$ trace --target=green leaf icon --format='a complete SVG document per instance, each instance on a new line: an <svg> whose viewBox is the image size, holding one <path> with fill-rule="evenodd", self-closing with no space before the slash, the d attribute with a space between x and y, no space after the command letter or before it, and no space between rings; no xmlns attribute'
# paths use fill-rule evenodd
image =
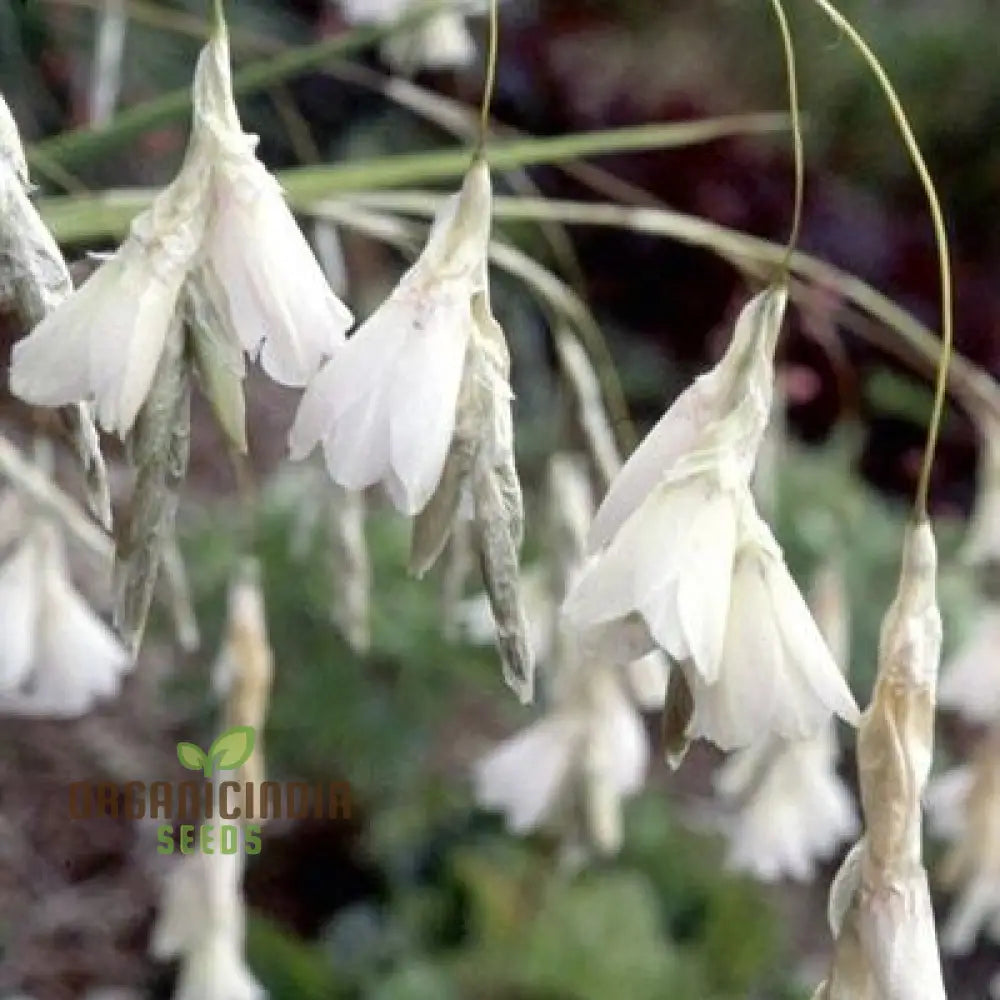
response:
<svg viewBox="0 0 1000 1000"><path fill-rule="evenodd" d="M232 770L239 767L248 760L253 751L255 743L255 732L253 727L243 725L233 727L220 735L213 743L208 754L208 760L205 765L206 775L211 774L213 768L219 770Z"/></svg>
<svg viewBox="0 0 1000 1000"><path fill-rule="evenodd" d="M207 763L208 759L202 749L193 743L187 742L182 742L177 745L177 755L181 765L187 769L198 771L203 770Z"/></svg>

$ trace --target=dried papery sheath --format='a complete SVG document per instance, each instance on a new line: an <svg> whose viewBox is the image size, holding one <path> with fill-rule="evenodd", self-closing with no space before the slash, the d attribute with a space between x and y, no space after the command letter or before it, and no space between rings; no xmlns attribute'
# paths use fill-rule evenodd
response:
<svg viewBox="0 0 1000 1000"><path fill-rule="evenodd" d="M769 882L788 877L802 881L813 879L817 862L831 857L842 842L857 835L860 825L852 796L835 771L838 754L836 733L832 720L824 724L812 739L788 741L771 737L754 743L733 755L715 775L715 790L731 810L726 822L729 866ZM837 563L824 564L813 583L810 602L820 629L839 664L847 664L849 624L844 579Z"/></svg>
<svg viewBox="0 0 1000 1000"><path fill-rule="evenodd" d="M491 193L488 169L482 161L471 168L459 193L448 200L437 215L424 251L382 305L363 324L309 384L290 434L291 457L301 460L321 442L331 477L338 485L357 490L381 482L399 511L412 515L423 510L440 484L456 429L456 413L467 348L475 326L472 310L473 298L485 290L487 246L491 219Z"/></svg>
<svg viewBox="0 0 1000 1000"><path fill-rule="evenodd" d="M350 492L334 486L328 493L329 560L333 587L332 619L355 653L365 653L369 649L371 638L370 625L371 569L365 533L365 498L361 492Z"/></svg>
<svg viewBox="0 0 1000 1000"><path fill-rule="evenodd" d="M939 871L940 882L957 895L941 934L942 948L949 953L963 955L971 953L981 932L995 941L1000 940L1000 728L994 727L976 748L970 763L931 780L926 797L931 830L951 842Z"/></svg>
<svg viewBox="0 0 1000 1000"><path fill-rule="evenodd" d="M851 723L858 718L854 701L785 565L780 549L755 508L748 484L767 419L773 384L773 352L786 298L783 287L761 293L742 312L731 347L720 363L683 394L623 468L594 520L590 543L605 547L589 562L563 606L568 623L585 636L598 635L603 646L628 642L633 657L658 646L680 664L694 707L684 736L675 735L675 758L683 754L683 740L703 736L727 750L745 746L767 733L798 739L813 735L833 711Z"/></svg>
<svg viewBox="0 0 1000 1000"><path fill-rule="evenodd" d="M235 571L229 589L227 625L223 644L213 670L213 689L224 701L223 726L227 730L235 726L250 726L256 733L253 751L238 773L238 780L244 783L252 781L258 789L264 780L264 759L263 732L274 672L273 654L268 637L260 566L255 559L246 559Z"/></svg>
<svg viewBox="0 0 1000 1000"><path fill-rule="evenodd" d="M235 853L224 853L220 848L223 824L213 823L211 841L216 848L212 853L195 852L176 861L167 877L156 922L152 932L150 953L159 960L180 959L180 971L173 1000L264 1000L265 992L253 976L244 959L245 933L245 907L241 887L245 865L243 845L238 843Z"/></svg>
<svg viewBox="0 0 1000 1000"><path fill-rule="evenodd" d="M941 619L936 600L936 547L930 525L925 521L909 525L904 545L902 570L897 595L883 622L879 646L879 668L872 700L858 730L858 764L865 832L844 863L831 888L829 917L836 944L830 976L815 995L822 1000L942 1000L945 996L926 874L921 859L921 800L931 765L936 680L941 646Z"/></svg>
<svg viewBox="0 0 1000 1000"><path fill-rule="evenodd" d="M29 180L23 151L14 121L4 100L0 96L0 302L12 304L25 331L34 328L73 292L73 284L64 260L53 238L28 198ZM73 400L62 412L67 431L84 471L88 504L92 512L106 530L111 529L111 502L106 470L90 408Z"/></svg>
<svg viewBox="0 0 1000 1000"><path fill-rule="evenodd" d="M72 585L61 538L55 526L38 517L29 518L27 536L0 566L0 713L34 716L75 717L90 711L97 701L117 695L121 676L132 665L129 656L103 621L93 612Z"/></svg>
<svg viewBox="0 0 1000 1000"><path fill-rule="evenodd" d="M305 238L288 209L279 184L253 153L257 138L243 133L233 96L228 39L225 29L220 27L199 56L194 85L196 138L212 165L208 186L208 219L201 266L208 275L203 288L210 295L231 339L259 361L267 374L282 385L303 386L342 342L354 316L333 293Z"/></svg>
<svg viewBox="0 0 1000 1000"><path fill-rule="evenodd" d="M128 511L117 542L114 578L115 592L114 626L134 657L140 645L164 550L173 535L179 492L186 474L190 441L190 378L181 321L178 316L172 323L150 389L128 441L131 462L136 470L136 480Z"/></svg>

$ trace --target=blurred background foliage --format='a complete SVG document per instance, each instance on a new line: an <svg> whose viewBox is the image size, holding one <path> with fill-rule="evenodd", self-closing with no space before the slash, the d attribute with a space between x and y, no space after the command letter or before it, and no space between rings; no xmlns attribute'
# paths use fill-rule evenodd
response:
<svg viewBox="0 0 1000 1000"><path fill-rule="evenodd" d="M700 747L676 776L657 762L647 791L628 806L622 856L575 875L558 866L557 845L542 836L518 842L473 807L467 775L476 756L531 718L503 689L493 652L444 640L435 578L419 585L405 576L407 528L378 508L367 523L374 572L373 647L365 657L354 654L331 625L331 567L320 533L298 554L291 542L302 514L293 475L278 469L289 412L289 396L252 384L251 443L263 486L254 520L278 670L266 735L271 776L351 781L355 808L351 823L309 822L271 829L248 873L250 963L275 1000L370 997L380 1000L518 1000L806 998L830 951L823 899L833 866L807 889L764 888L724 872L722 840L707 830L708 776L717 756ZM728 0L514 0L505 4L496 118L538 136L784 107L784 71L768 4ZM793 572L804 583L831 548L842 551L854 600L852 685L862 705L871 687L879 622L895 587L902 525L930 401L924 382L848 331L834 327L835 351L810 318L795 314L781 351L790 441L777 464L775 526ZM993 0L842 0L848 13L890 68L941 186L955 243L958 348L996 374L1000 365L1000 241L993 223L1000 155L1000 79ZM865 278L932 325L938 308L934 250L922 198L872 84L848 44L804 1L790 4L800 55L809 162L803 248ZM579 268L565 276L585 294L604 330L640 430L714 357L746 283L726 264L703 252L628 232L580 230L571 234ZM116 121L62 163L59 136L83 125L97 0L0 2L0 85L35 151L34 172L42 196L164 182L179 162L186 134L183 111L143 127ZM272 168L452 147L457 140L371 88L326 72L322 60L240 99L246 129L261 134L260 155ZM670 205L780 241L788 228L792 173L786 139L779 135L670 151L602 157L601 165ZM181 527L207 652L218 648L227 582L242 539L216 433L202 413ZM496 295L515 359L519 457L534 515L546 456L567 441L544 311L512 281L501 280ZM121 101L124 108L188 85L203 14L200 0L132 0ZM974 584L953 559L974 490L975 439L967 418L953 410L946 424L933 495L944 567L941 584L948 648L957 642L975 610ZM230 0L236 64L242 67L345 31L337 6L322 0ZM163 690L170 723L156 740L203 739L215 727L205 654L178 661ZM390 285L402 260L366 238L347 236L350 301L362 315ZM478 100L481 67L420 75L416 82L467 104ZM996 967L1000 955L985 950L971 961L948 964L950 996L981 1000L983 955ZM580 182L548 166L530 174L548 196L594 198ZM504 230L553 269L566 269L534 227L524 224ZM345 53L368 73L385 74L374 44ZM166 995L171 974L147 968L145 985ZM71 259L108 243L86 238L66 250ZM539 546L531 517L526 562ZM153 635L169 650L169 632L161 621ZM842 773L854 776L849 739ZM658 749L658 719L647 724Z"/></svg>

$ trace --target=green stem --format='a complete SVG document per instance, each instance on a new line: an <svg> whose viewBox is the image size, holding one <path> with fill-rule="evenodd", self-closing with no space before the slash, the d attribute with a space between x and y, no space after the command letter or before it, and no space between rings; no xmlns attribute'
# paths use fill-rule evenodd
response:
<svg viewBox="0 0 1000 1000"><path fill-rule="evenodd" d="M816 4L845 35L859 52L880 85L925 192L933 224L939 259L941 291L941 330L942 346L936 381L935 397L914 503L914 513L917 521L926 520L930 478L942 419L948 378L948 371L953 351L953 294L948 239L942 210L936 188L904 110L889 78L878 59L854 27L828 0L815 0Z"/></svg>
<svg viewBox="0 0 1000 1000"><path fill-rule="evenodd" d="M798 242L801 226L804 195L804 153L795 51L789 23L781 0L771 0L781 35L787 75L793 146L795 181L794 203L792 223L786 251L780 265L782 273L787 275L791 257Z"/></svg>
<svg viewBox="0 0 1000 1000"><path fill-rule="evenodd" d="M489 9L488 50L484 88L480 113L479 129L477 147L477 155L485 148L489 127L490 113L496 84L499 38L499 0L489 0Z"/></svg>

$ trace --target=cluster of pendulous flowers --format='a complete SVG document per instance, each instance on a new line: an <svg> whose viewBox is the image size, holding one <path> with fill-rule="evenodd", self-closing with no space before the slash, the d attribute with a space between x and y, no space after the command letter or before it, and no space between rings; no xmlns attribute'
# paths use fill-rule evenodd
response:
<svg viewBox="0 0 1000 1000"><path fill-rule="evenodd" d="M514 455L508 349L490 305L487 260L493 194L485 160L476 157L459 192L443 205L420 257L387 300L345 343L352 316L331 290L273 179L253 153L254 139L242 132L234 101L225 28L220 27L201 53L195 74L193 130L180 174L132 224L128 238L83 286L36 326L14 349L10 388L28 402L52 406L92 399L100 425L123 436L142 431L146 481L171 474L171 454L149 454L176 433L168 414L183 398L186 375L165 377L159 365L176 365L185 353L175 345L177 325L188 319L196 369L224 427L237 445L246 448L241 384L245 351L278 383L307 387L290 436L292 456L300 459L321 442L333 481L353 491L381 482L397 509L415 518L411 569L420 576L439 558L457 520L470 520L491 605L505 678L525 702L533 697L533 661L517 577L524 513ZM145 619L142 611L123 615L132 647ZM153 520L131 534L140 540L163 536ZM122 586L149 595L148 577L137 584L134 575ZM151 420L137 422L147 404Z"/></svg>
<svg viewBox="0 0 1000 1000"><path fill-rule="evenodd" d="M741 753L718 776L721 791L737 801L730 860L765 877L804 876L857 826L852 803L835 773L834 715L857 727L864 831L833 884L830 906L835 955L816 1000L879 1000L944 997L927 882L921 859L921 798L930 770L941 624L935 596L936 548L926 520L908 528L899 590L881 630L877 686L863 716L750 488L772 404L775 349L788 301L786 283L773 284L744 306L724 357L680 396L616 475L595 514L589 474L575 457L556 455L550 467L549 570L530 609L519 569L525 510L515 460L509 351L491 305L488 262L493 200L489 166L477 152L458 191L441 205L421 253L387 298L349 337L353 315L334 294L272 177L254 154L255 139L243 132L234 99L226 31L221 22L197 61L191 138L178 175L132 223L128 237L82 287L48 312L13 352L10 383L15 395L43 406L92 405L99 425L131 442L138 472L131 522L119 536L116 623L133 651L145 619L163 538L171 531L176 484L186 466L190 369L196 372L233 444L247 450L242 384L248 354L277 383L305 389L288 439L293 460L321 448L338 500L377 485L413 524L410 570L425 575L449 545L475 549L505 680L525 703L533 698L535 645L544 647L546 708L542 718L484 755L474 774L478 802L503 813L514 832L555 827L572 854L617 851L622 839L622 802L641 788L650 754L640 709L662 709L668 760L676 765L696 737ZM49 522L35 516L0 568L0 711L73 715L114 692L133 658L70 585L60 535ZM240 854L195 858L175 873L152 941L158 956L182 958L180 997L256 998L261 992L245 961ZM991 753L947 784L942 824L957 841L948 870L963 899L945 939L959 951L1000 914L1000 867L994 854L1000 783ZM216 672L230 724L262 727L273 668L254 568L235 581L230 597L230 632ZM997 711L1000 674L982 671L999 618L995 610L946 675L942 695L971 714ZM388 53L405 65L466 63L474 50L458 8L441 8ZM341 0L349 20L394 21L414 0ZM342 609L357 648L367 645L366 602L353 594ZM342 507L343 548L357 555L361 507ZM973 549L997 564L992 513L977 527ZM0 167L23 185L24 159L4 155ZM619 457L606 451L594 464L609 480ZM244 775L262 777L259 754ZM825 629L834 647L841 624Z"/></svg>

